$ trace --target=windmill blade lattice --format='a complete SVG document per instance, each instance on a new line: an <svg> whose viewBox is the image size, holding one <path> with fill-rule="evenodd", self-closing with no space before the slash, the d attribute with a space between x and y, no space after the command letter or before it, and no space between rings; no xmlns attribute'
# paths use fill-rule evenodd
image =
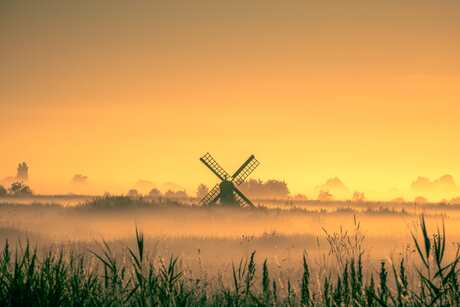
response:
<svg viewBox="0 0 460 307"><path fill-rule="evenodd" d="M254 155L252 155L235 173L232 177L232 180L235 185L239 185L244 182L255 169L259 166L260 162L256 159Z"/></svg>
<svg viewBox="0 0 460 307"><path fill-rule="evenodd" d="M243 206L250 207L255 207L253 203L238 189L236 187L233 192L235 196L235 200L241 205L239 206L245 207Z"/></svg>
<svg viewBox="0 0 460 307"><path fill-rule="evenodd" d="M220 195L220 189L219 184L216 184L213 189L210 190L207 195L200 200L200 205L204 205L205 206L215 203L218 199Z"/></svg>
<svg viewBox="0 0 460 307"><path fill-rule="evenodd" d="M199 159L217 176L222 180L226 180L229 176L229 175L217 162L209 153L207 153L202 157Z"/></svg>
<svg viewBox="0 0 460 307"><path fill-rule="evenodd" d="M259 161L252 155L239 167L231 177L229 175L208 152L199 160L221 180L221 183L214 186L200 202L201 206L210 206L218 202L222 205L246 207L255 207L253 203L236 187L245 181L250 174L259 166Z"/></svg>

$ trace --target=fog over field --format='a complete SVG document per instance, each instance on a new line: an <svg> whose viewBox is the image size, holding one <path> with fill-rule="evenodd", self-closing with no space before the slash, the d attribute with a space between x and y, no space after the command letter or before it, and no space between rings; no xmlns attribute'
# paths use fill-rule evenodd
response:
<svg viewBox="0 0 460 307"><path fill-rule="evenodd" d="M34 192L29 185L27 163L18 165L18 175L8 188L0 191L0 239L3 243L0 249L0 281L5 280L0 288L0 301L12 299L11 284L23 278L39 281L43 277L51 283L62 277L63 297L74 300L83 296L79 293L72 294L75 278L98 285L84 296L91 306L118 299L121 305L137 300L153 299L163 306L179 305L175 302L181 295L191 296L187 304L195 306L198 300L210 300L231 306L233 300L249 306L263 298L268 305L336 305L354 295L354 300L366 301L365 306L385 305L387 301L401 302L401 288L412 296L411 301L433 301L456 302L457 265L460 261L460 207L457 187L452 176L444 176L434 181L419 177L411 186L416 196L435 191L438 195L448 195L453 198L432 202L420 195L411 202L400 197L387 201L368 200L364 192L352 192L337 176L316 187L317 199L310 199L304 194L291 195L287 182L279 180L258 180L238 181L237 177L222 182L231 186L231 202L227 203L223 195L226 185L217 185L212 189L203 184L199 185L193 198L181 186L170 183L167 191L162 191L146 181L139 182L124 195L41 195ZM57 271L64 270L58 275L35 278L47 273L49 262ZM21 291L34 291L42 286L33 284L31 288L23 287ZM148 279L152 293L141 290ZM88 178L79 174L73 179L80 183ZM250 164L243 164L241 174L251 168ZM420 295L429 290L431 294L421 300ZM118 286L107 287L109 278ZM162 291L172 291L168 297L162 297ZM387 280L391 268L394 280ZM240 293L242 283L246 283L246 290ZM425 285L421 288L416 287L420 282ZM246 161L255 161L253 155ZM333 297L335 304L327 303ZM80 270L75 271L77 260ZM264 265L257 270L257 263ZM376 277L380 286L375 286Z"/></svg>
<svg viewBox="0 0 460 307"><path fill-rule="evenodd" d="M444 223L451 243L460 242L460 233L459 228L460 206L421 205L417 207L412 204L370 203L364 204L340 202L323 203L319 202L302 202L296 203L274 202L258 209L202 208L172 200L163 199L163 201L120 198L101 198L69 206L54 204L0 204L0 235L13 241L18 237L23 239L27 238L41 244L76 244L80 242L88 244L104 240L111 242L133 239L136 228L142 231L157 253L164 255L173 254L187 260L197 256L219 259L223 264L238 260L246 255L252 250L257 250L259 257L274 257L283 258L288 256L299 259L304 251L316 255L327 253L328 245L326 241L328 234L341 233L354 234L359 226L359 233L364 237L363 244L368 254L376 259L397 256L403 253L412 240L410 233L417 230L420 215L424 214L428 223L433 229Z"/></svg>

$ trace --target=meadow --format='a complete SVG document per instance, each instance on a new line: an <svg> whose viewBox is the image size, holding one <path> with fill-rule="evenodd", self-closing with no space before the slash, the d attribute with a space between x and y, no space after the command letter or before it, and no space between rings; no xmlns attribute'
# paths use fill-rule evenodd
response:
<svg viewBox="0 0 460 307"><path fill-rule="evenodd" d="M64 205L53 202L14 203L10 200L0 203L0 239L3 243L0 252L0 306L279 306L459 306L460 292L458 286L459 238L458 223L460 209L457 205L361 203L336 202L332 203L273 201L257 209L202 208L193 205L193 200L181 201L107 196Z"/></svg>

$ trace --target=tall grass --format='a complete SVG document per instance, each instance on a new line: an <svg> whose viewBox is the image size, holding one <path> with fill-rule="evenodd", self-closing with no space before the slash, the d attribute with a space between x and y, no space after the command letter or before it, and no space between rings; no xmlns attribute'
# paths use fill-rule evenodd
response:
<svg viewBox="0 0 460 307"><path fill-rule="evenodd" d="M460 306L460 298L458 265L460 256L458 248L453 259L446 259L446 238L444 226L430 235L423 216L420 221L421 238L413 232L414 247L418 254L419 263L407 264L403 258L395 264L382 261L377 271L371 271L363 262L363 252L360 248L354 253L344 253L349 258L337 257L340 264L338 272L328 272L321 280L313 281L307 254L302 257L302 273L297 280L287 280L285 284L271 274L270 265L266 259L260 267L256 263L255 252L231 267L231 284L217 283L211 284L209 280L189 279L182 269L178 258L172 257L153 262L145 251L143 234L136 230L136 247L127 251L128 258L123 261L117 260L109 245L104 242L102 251L80 256L64 250L51 251L42 256L27 242L23 247L17 244L13 250L7 240L4 244L0 258L0 306ZM331 252L341 253L338 236L330 235ZM360 238L347 242L353 247L358 247ZM415 278L409 279L408 272L415 272ZM321 286L313 286L314 281Z"/></svg>

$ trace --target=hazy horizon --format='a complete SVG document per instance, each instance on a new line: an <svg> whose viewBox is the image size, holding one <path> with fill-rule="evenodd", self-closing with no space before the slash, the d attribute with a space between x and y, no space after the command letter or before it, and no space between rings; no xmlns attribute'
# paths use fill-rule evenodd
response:
<svg viewBox="0 0 460 307"><path fill-rule="evenodd" d="M303 196L310 200L317 200L319 192L324 191L330 192L334 200L351 200L354 192L363 192L365 200L376 201L389 201L402 198L406 201L412 201L417 197L424 197L431 202L449 201L460 197L460 190L455 177L446 174L437 178L432 178L421 176L414 177L412 181L400 187L377 187L373 189L364 189L360 187L351 186L339 176L330 177L312 186L306 186L301 190L292 190L289 182L275 178L262 179L256 176L250 179L264 182L271 180L286 182L289 192L289 197ZM133 182L128 182L115 186L109 182L102 183L94 181L90 178L82 174L75 174L73 178L64 178L59 182L53 183L48 186L44 185L38 174L34 174L33 178L29 178L26 182L33 190L34 194L40 195L60 195L69 194L84 195L121 194L127 194L129 190L134 189L145 196L153 189L158 189L163 193L170 191L185 191L189 196L194 197L200 184L205 184L209 189L219 182L211 179L206 182L200 182L188 187L178 182L169 181L163 182L144 178ZM4 177L0 177L0 185L8 188L11 183L21 180L14 175ZM79 181L76 177L81 177Z"/></svg>

